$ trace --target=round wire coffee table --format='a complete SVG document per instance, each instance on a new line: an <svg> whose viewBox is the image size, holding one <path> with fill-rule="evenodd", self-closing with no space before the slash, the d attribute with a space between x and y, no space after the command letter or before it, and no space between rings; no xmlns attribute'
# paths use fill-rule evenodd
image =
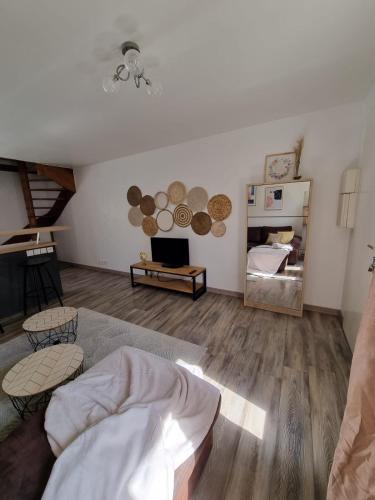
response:
<svg viewBox="0 0 375 500"><path fill-rule="evenodd" d="M47 404L51 397L52 392L56 387L73 379L83 371L83 351L81 347L75 344L62 344L54 346L48 347L37 352L33 353L20 361L9 370L5 376L2 383L2 388L9 398L22 419L27 415L31 414Z"/></svg>
<svg viewBox="0 0 375 500"><path fill-rule="evenodd" d="M77 309L70 307L59 307L57 308L47 309L32 316L23 323L23 328L35 352L36 351L45 347L62 343L74 343L77 337L78 315Z"/></svg>

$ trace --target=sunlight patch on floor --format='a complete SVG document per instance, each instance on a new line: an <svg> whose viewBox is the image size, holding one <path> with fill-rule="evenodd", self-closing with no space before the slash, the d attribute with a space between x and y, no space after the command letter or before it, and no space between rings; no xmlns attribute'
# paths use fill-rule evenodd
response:
<svg viewBox="0 0 375 500"><path fill-rule="evenodd" d="M266 420L266 411L250 401L247 400L240 395L206 376L205 377L206 380L214 385L221 391L222 399L221 409L220 413L229 421L247 431L256 437L261 440L263 439Z"/></svg>

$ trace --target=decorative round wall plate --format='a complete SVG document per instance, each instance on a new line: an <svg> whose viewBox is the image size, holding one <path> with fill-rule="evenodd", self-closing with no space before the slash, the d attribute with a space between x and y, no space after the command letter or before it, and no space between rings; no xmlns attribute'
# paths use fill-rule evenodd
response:
<svg viewBox="0 0 375 500"><path fill-rule="evenodd" d="M154 197L155 204L158 209L161 210L166 209L168 205L169 202L169 198L167 193L160 191L156 193L156 194Z"/></svg>
<svg viewBox="0 0 375 500"><path fill-rule="evenodd" d="M129 210L128 215L128 219L130 223L134 226L138 227L142 225L142 221L144 217L144 216L139 207L132 206Z"/></svg>
<svg viewBox="0 0 375 500"><path fill-rule="evenodd" d="M207 192L204 188L200 187L193 187L189 192L187 196L187 204L191 209L194 212L202 211L206 208L208 200L208 196Z"/></svg>
<svg viewBox="0 0 375 500"><path fill-rule="evenodd" d="M171 211L166 209L162 209L164 210L159 211L156 218L156 222L158 227L161 231L166 232L170 231L173 227L174 223L174 220L173 215Z"/></svg>
<svg viewBox="0 0 375 500"><path fill-rule="evenodd" d="M210 231L212 223L210 216L207 213L203 212L196 212L198 213L194 214L191 222L191 226L194 232L200 235L204 235L208 233Z"/></svg>
<svg viewBox="0 0 375 500"><path fill-rule="evenodd" d="M225 234L226 230L226 226L224 222L220 221L215 221L212 225L211 229L211 233L216 237L221 237Z"/></svg>
<svg viewBox="0 0 375 500"><path fill-rule="evenodd" d="M215 220L221 221L227 218L230 214L232 209L232 205L230 200L225 194L219 194L212 197L211 198L208 203L208 212L211 217Z"/></svg>
<svg viewBox="0 0 375 500"><path fill-rule="evenodd" d="M142 226L143 230L146 235L151 237L156 235L158 231L158 227L155 218L150 216L146 216L143 220L142 222Z"/></svg>
<svg viewBox="0 0 375 500"><path fill-rule="evenodd" d="M175 209L173 215L174 220L176 224L180 227L188 227L190 224L192 220L193 214L191 210L188 206L183 204L179 204Z"/></svg>
<svg viewBox="0 0 375 500"><path fill-rule="evenodd" d="M144 195L140 202L140 208L143 214L147 216L151 216L155 211L156 207L155 206L154 198L153 197L149 195Z"/></svg>
<svg viewBox="0 0 375 500"><path fill-rule="evenodd" d="M180 181L176 181L172 183L171 183L169 187L168 188L168 194L170 202L176 205L183 202L186 196L186 189L185 185L181 182Z"/></svg>
<svg viewBox="0 0 375 500"><path fill-rule="evenodd" d="M129 188L127 193L127 197L128 203L132 206L137 206L139 205L142 198L142 193L139 187L134 185Z"/></svg>

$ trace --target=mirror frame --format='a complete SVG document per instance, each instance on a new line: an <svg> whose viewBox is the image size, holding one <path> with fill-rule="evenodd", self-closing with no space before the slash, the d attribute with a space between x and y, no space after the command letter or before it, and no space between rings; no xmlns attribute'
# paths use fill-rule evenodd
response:
<svg viewBox="0 0 375 500"><path fill-rule="evenodd" d="M275 183L250 183L246 184L246 220L245 265L245 272L244 295L243 293L245 307L252 307L258 309L267 310L273 312L285 314L298 317L303 317L304 296L306 277L306 262L308 261L309 249L309 239L311 220L311 212L312 194L313 180L309 178L305 179L301 179L290 181ZM246 299L247 275L247 232L249 215L248 217L248 194L250 186L264 186L281 185L293 183L297 183L298 182L310 182L309 195L309 213L306 226L306 240L304 258L304 265L302 285L301 296L301 305L299 309L295 309L276 305L251 302Z"/></svg>

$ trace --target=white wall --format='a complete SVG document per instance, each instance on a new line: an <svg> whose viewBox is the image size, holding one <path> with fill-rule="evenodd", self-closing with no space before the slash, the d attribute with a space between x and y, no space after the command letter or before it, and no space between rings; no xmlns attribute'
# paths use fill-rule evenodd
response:
<svg viewBox="0 0 375 500"><path fill-rule="evenodd" d="M175 228L167 236L189 237L192 263L208 267L208 286L242 292L246 241L246 184L263 182L265 154L290 150L301 133L305 135L305 148L301 174L314 180L311 208L311 247L307 270L306 303L337 309L341 307L343 283L349 238L349 232L336 226L337 205L341 172L356 163L360 148L363 119L363 105L352 104L276 121L115 160L76 169L77 192L66 209L60 222L71 224L72 230L58 236L60 258L72 262L127 271L131 263L137 261L140 249L149 251L149 241L140 228L131 227L127 219L128 206L126 196L127 188L133 184L139 185L144 193L152 194L166 189L170 182L181 179L188 188L199 185L206 188L211 196L217 193L225 193L231 198L233 206L232 216L227 220L227 234L219 240L211 235L197 236L189 229Z"/></svg>
<svg viewBox="0 0 375 500"><path fill-rule="evenodd" d="M0 230L17 229L24 227L27 223L27 216L20 182L18 174L9 172L0 172ZM0 238L0 245L5 239L7 238Z"/></svg>
<svg viewBox="0 0 375 500"><path fill-rule="evenodd" d="M375 89L366 103L366 129L363 150L360 163L361 171L360 191L358 201L355 227L351 232L351 236L349 249L342 307L344 322L344 329L351 347L353 350L363 310L367 297L371 275L368 271L368 267L375 252L368 248L368 244L375 246L375 224L374 220L375 214Z"/></svg>

